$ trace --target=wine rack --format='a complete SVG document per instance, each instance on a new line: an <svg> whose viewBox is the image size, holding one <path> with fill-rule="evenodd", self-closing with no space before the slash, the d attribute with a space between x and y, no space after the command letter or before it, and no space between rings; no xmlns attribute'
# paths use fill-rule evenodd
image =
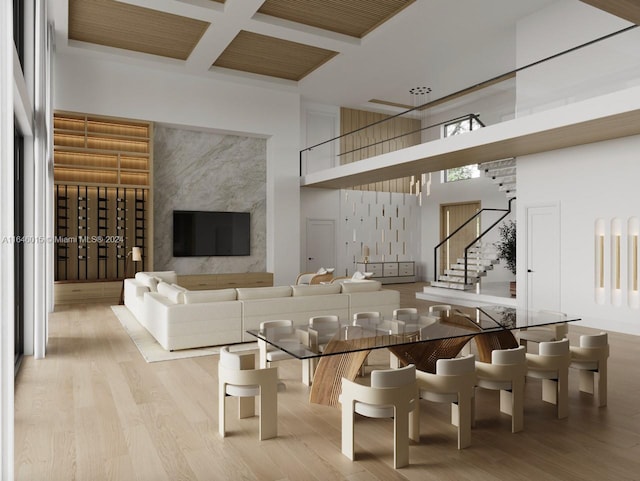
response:
<svg viewBox="0 0 640 481"><path fill-rule="evenodd" d="M136 271L152 269L153 259L151 166L153 154L153 125L148 122L68 112L55 112L54 119L55 243L55 270L56 288L63 283L118 281L126 277L132 277ZM142 262L133 263L130 253L134 246L142 248Z"/></svg>

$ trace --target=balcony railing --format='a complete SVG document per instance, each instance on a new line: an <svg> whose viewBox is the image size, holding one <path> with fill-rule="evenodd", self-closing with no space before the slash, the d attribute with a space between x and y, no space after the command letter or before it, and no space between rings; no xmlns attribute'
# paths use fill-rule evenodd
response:
<svg viewBox="0 0 640 481"><path fill-rule="evenodd" d="M492 125L542 111L629 88L638 85L640 76L640 31L637 24L628 27L531 63L437 99L430 100L415 107L404 109L397 107L395 113L375 113L377 120L349 126L341 125L344 133L300 150L300 176L368 158L443 138L442 127L448 123L472 116L482 119L483 124ZM392 111L381 106L379 111Z"/></svg>

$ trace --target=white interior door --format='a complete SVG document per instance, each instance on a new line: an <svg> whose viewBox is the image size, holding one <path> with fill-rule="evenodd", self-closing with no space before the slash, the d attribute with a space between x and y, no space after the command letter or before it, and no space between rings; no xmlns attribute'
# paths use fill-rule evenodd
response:
<svg viewBox="0 0 640 481"><path fill-rule="evenodd" d="M526 264L527 272L526 276L527 282L527 308L534 310L550 310L559 311L561 306L560 263L560 234L559 211L558 204L542 206L532 206L526 208L527 218L527 254Z"/></svg>
<svg viewBox="0 0 640 481"><path fill-rule="evenodd" d="M335 228L335 221L330 219L307 219L306 240L306 272L316 272L320 267L329 268L336 268L336 251Z"/></svg>

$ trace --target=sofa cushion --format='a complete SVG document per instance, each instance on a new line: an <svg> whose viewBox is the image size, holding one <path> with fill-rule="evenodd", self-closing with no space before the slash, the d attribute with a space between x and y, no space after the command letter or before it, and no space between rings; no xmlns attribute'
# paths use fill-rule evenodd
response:
<svg viewBox="0 0 640 481"><path fill-rule="evenodd" d="M293 297L304 296L324 295L331 294L338 294L341 292L341 288L340 284L321 284L319 285L298 285L292 286Z"/></svg>
<svg viewBox="0 0 640 481"><path fill-rule="evenodd" d="M136 273L135 279L143 285L147 287L152 292L157 292L157 285L162 280L158 277L154 276L149 273Z"/></svg>
<svg viewBox="0 0 640 481"><path fill-rule="evenodd" d="M157 290L158 294L163 295L171 301L177 304L181 304L184 303L184 291L175 287L174 286L163 281L160 281L157 286Z"/></svg>
<svg viewBox="0 0 640 481"><path fill-rule="evenodd" d="M136 280L140 280L141 277L149 276L158 278L163 281L169 284L177 283L177 275L175 271L155 271L153 272L138 272L135 276Z"/></svg>
<svg viewBox="0 0 640 481"><path fill-rule="evenodd" d="M377 291L381 289L381 284L379 281L369 280L364 280L362 281L346 281L341 283L342 289L342 293L362 292Z"/></svg>
<svg viewBox="0 0 640 481"><path fill-rule="evenodd" d="M277 286L275 287L264 287L242 288L237 288L238 300L261 299L292 297L292 286Z"/></svg>
<svg viewBox="0 0 640 481"><path fill-rule="evenodd" d="M187 292L189 290L175 283L171 284L171 285L177 289L178 289L183 292Z"/></svg>
<svg viewBox="0 0 640 481"><path fill-rule="evenodd" d="M183 293L185 304L189 304L213 302L228 301L232 301L237 299L236 289L219 289L217 290L196 290L192 291L190 290Z"/></svg>

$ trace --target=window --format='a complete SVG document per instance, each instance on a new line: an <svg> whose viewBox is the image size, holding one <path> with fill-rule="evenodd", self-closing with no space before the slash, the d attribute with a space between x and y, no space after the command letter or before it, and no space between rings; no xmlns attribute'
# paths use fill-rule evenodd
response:
<svg viewBox="0 0 640 481"><path fill-rule="evenodd" d="M477 116L473 115L470 115L466 117L443 125L443 136L446 137L466 133L484 126ZM477 167L477 164L472 164L465 166L449 169L444 171L444 182L450 182L480 177L480 172Z"/></svg>

